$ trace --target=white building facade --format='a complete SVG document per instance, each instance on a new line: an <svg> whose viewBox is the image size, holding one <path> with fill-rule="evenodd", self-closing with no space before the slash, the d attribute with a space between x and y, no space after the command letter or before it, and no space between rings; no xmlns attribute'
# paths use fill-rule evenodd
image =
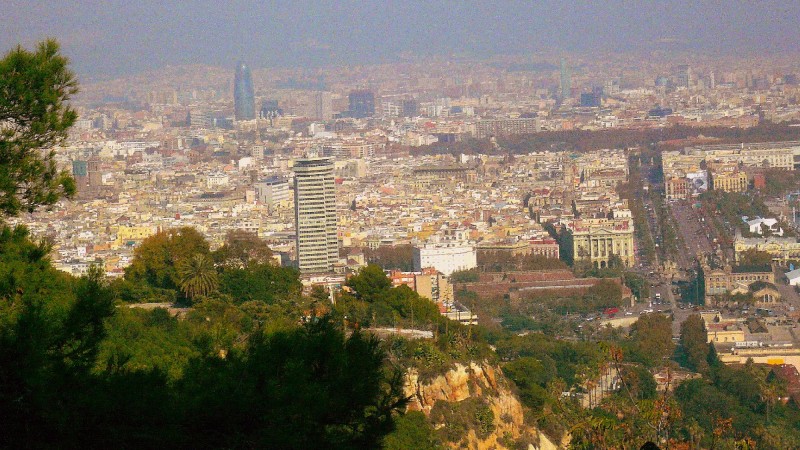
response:
<svg viewBox="0 0 800 450"><path fill-rule="evenodd" d="M449 277L454 271L467 270L477 267L476 248L472 245L461 242L446 242L444 243L431 243L420 246L414 248L413 256L414 268L415 271L421 271L422 269L432 267Z"/></svg>
<svg viewBox="0 0 800 450"><path fill-rule="evenodd" d="M338 262L339 254L334 171L333 161L328 158L307 158L295 160L293 169L294 175L296 244L298 267L302 274L323 273L332 272L334 263Z"/></svg>

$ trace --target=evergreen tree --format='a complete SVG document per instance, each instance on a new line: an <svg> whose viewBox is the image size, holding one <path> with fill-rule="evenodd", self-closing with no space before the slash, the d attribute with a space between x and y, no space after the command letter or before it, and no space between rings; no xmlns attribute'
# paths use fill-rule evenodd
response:
<svg viewBox="0 0 800 450"><path fill-rule="evenodd" d="M77 118L77 113L69 106L68 101L77 91L77 81L67 66L68 60L59 53L59 46L53 39L41 43L34 52L18 47L5 55L0 62L0 144L0 213L7 216L14 216L23 211L31 212L40 206L51 206L63 197L71 197L75 192L75 182L68 173L57 169L53 148L65 140L69 129Z"/></svg>
<svg viewBox="0 0 800 450"><path fill-rule="evenodd" d="M706 373L708 370L708 362L709 346L703 321L699 315L695 314L690 316L681 324L680 337L680 341L683 359L683 363L689 368L701 373Z"/></svg>

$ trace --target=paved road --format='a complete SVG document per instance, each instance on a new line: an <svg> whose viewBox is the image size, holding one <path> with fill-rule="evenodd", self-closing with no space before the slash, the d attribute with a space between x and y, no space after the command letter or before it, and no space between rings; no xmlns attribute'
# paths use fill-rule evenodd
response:
<svg viewBox="0 0 800 450"><path fill-rule="evenodd" d="M699 212L691 207L690 203L686 201L676 201L671 204L672 213L678 228L677 232L681 240L682 247L678 253L678 267L682 269L691 269L694 265L695 257L699 254L707 255L713 253L715 246L712 241L713 237L712 231Z"/></svg>

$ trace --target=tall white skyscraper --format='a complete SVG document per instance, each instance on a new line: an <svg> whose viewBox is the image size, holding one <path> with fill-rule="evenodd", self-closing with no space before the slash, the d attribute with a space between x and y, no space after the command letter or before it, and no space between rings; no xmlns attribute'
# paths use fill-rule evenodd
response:
<svg viewBox="0 0 800 450"><path fill-rule="evenodd" d="M337 231L337 214L335 193L334 164L330 158L305 158L294 161L295 222L296 226L296 245L299 269L302 274L332 272L334 263L338 260L339 254Z"/></svg>

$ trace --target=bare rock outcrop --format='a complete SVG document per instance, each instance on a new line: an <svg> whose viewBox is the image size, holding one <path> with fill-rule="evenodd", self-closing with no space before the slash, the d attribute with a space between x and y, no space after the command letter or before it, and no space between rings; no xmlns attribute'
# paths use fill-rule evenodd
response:
<svg viewBox="0 0 800 450"><path fill-rule="evenodd" d="M446 402L456 404L472 399L479 399L487 405L493 416L493 430L489 433L484 433L479 437L478 430L470 429L456 442L447 442L453 448L463 448L463 444L472 449L502 449L527 443L530 450L552 450L560 448L533 426L525 423L523 407L499 368L484 362L471 362L467 365L457 363L449 371L429 379L421 379L418 371L412 368L406 373L405 394L410 397L409 410L421 411L432 420L434 428L441 429L448 427L448 423L437 423L437 418L432 418L431 413L438 402Z"/></svg>

